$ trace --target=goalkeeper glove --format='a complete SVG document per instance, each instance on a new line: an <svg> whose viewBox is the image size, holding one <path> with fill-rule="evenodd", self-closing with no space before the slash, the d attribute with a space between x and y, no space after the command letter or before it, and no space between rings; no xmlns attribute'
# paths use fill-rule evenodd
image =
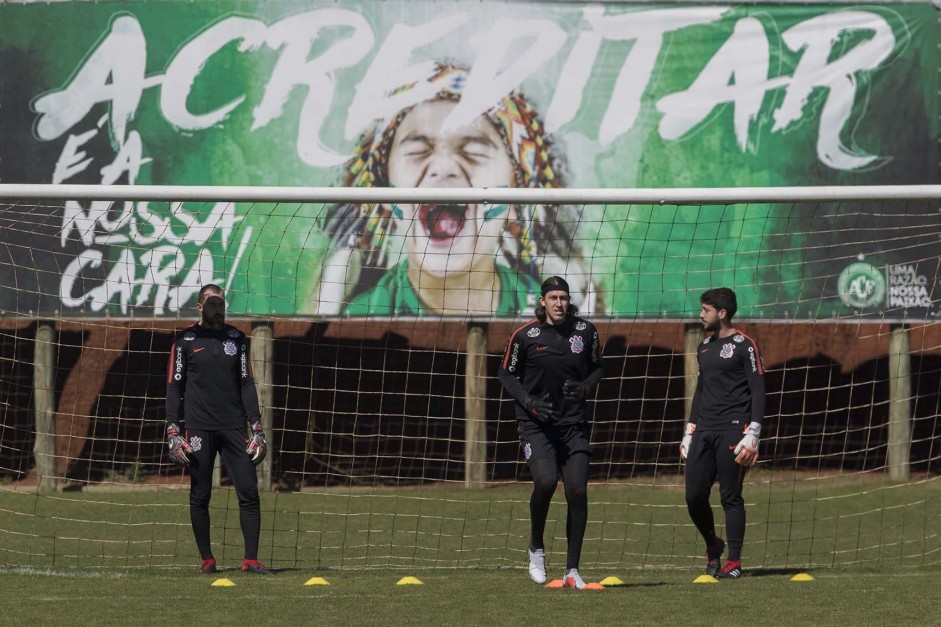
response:
<svg viewBox="0 0 941 627"><path fill-rule="evenodd" d="M752 465L757 461L758 457L759 436L761 431L761 424L757 422L751 422L744 430L744 436L733 451L736 456L735 461L740 465L748 467Z"/></svg>
<svg viewBox="0 0 941 627"><path fill-rule="evenodd" d="M524 399L523 406L536 422L544 424L553 424L559 417L554 405L550 400L550 396L547 392L542 398L538 399L528 396Z"/></svg>
<svg viewBox="0 0 941 627"><path fill-rule="evenodd" d="M252 436L247 442L246 452L250 457L253 464L257 465L266 457L267 445L262 425L260 420L256 420L251 426Z"/></svg>
<svg viewBox="0 0 941 627"><path fill-rule="evenodd" d="M186 466L189 464L187 453L193 450L186 438L180 435L180 431L179 426L175 423L168 423L166 433L168 439L169 453L170 460L179 465Z"/></svg>
<svg viewBox="0 0 941 627"><path fill-rule="evenodd" d="M696 424L689 422L687 422L684 432L684 436L681 441L680 448L680 457L685 460L687 457L691 446L692 436L696 429Z"/></svg>
<svg viewBox="0 0 941 627"><path fill-rule="evenodd" d="M584 384L580 382L572 380L566 380L563 386L563 394L566 400L577 402L583 400L586 394L586 390Z"/></svg>

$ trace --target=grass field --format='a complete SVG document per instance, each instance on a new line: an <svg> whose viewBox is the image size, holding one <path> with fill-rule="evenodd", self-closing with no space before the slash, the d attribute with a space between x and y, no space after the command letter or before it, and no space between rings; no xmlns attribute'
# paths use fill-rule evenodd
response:
<svg viewBox="0 0 941 627"><path fill-rule="evenodd" d="M377 571L320 572L330 585L304 586L311 573L287 569L272 577L247 576L233 571L219 573L237 585L233 587L211 587L214 579L194 574L192 569L116 571L0 569L0 602L4 609L0 624L106 624L377 625L530 625L544 623L579 625L711 625L719 624L812 625L937 625L941 607L938 579L941 569L935 568L859 570L829 569L813 573L814 582L791 582L787 572L757 570L738 581L694 585L695 570L627 570L624 586L597 591L548 590L530 582L523 569L410 571L423 585L395 585L405 572Z"/></svg>
<svg viewBox="0 0 941 627"><path fill-rule="evenodd" d="M745 552L746 578L732 582L692 584L702 566L702 547L688 520L677 482L642 482L590 486L591 509L581 571L589 581L618 576L626 585L598 591L547 590L530 582L524 569L528 522L528 485L516 484L471 491L453 487L355 488L264 494L261 559L278 571L277 577L251 577L236 571L242 554L237 508L231 489L218 490L213 499L214 541L224 576L237 584L230 588L211 587L213 579L195 574L196 555L188 520L185 490L105 486L83 492L40 495L9 485L0 490L0 624L107 623L159 624L193 620L256 622L264 624L526 624L545 621L587 624L713 624L721 620L778 624L937 624L941 606L941 480L935 476L896 485L877 475L813 480L754 473L746 489L749 523ZM547 545L550 577L560 577L564 559L564 499L558 493L551 511ZM404 576L417 576L424 585L395 585ZM325 577L330 586L304 586L310 577ZM815 582L791 582L798 572L811 573Z"/></svg>

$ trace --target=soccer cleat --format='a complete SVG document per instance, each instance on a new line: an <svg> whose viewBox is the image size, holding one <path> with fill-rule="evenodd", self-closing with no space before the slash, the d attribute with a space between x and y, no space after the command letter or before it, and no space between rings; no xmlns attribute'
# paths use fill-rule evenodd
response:
<svg viewBox="0 0 941 627"><path fill-rule="evenodd" d="M717 573L715 576L718 579L732 579L741 577L743 573L740 561L729 560L725 564Z"/></svg>
<svg viewBox="0 0 941 627"><path fill-rule="evenodd" d="M725 548L725 543L723 539L716 537L712 544L707 549L707 565L705 569L705 573L715 578L721 567L721 557Z"/></svg>
<svg viewBox="0 0 941 627"><path fill-rule="evenodd" d="M265 575L272 575L273 573L257 560L253 560L245 559L242 564L241 571L244 572Z"/></svg>
<svg viewBox="0 0 941 627"><path fill-rule="evenodd" d="M208 559L201 559L201 574L212 574L217 573L216 561L213 557Z"/></svg>
<svg viewBox="0 0 941 627"><path fill-rule="evenodd" d="M573 568L567 570L563 578L563 587L567 588L584 589L587 585L585 581L580 576L577 569Z"/></svg>
<svg viewBox="0 0 941 627"><path fill-rule="evenodd" d="M529 558L529 574L532 580L538 584L544 584L547 579L547 575L545 565L545 554L544 549L538 549L534 551L531 548L528 552Z"/></svg>

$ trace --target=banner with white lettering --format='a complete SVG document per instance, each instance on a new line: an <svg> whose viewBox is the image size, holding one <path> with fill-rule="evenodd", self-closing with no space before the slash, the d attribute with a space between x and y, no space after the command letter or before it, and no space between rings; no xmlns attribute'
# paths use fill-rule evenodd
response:
<svg viewBox="0 0 941 627"><path fill-rule="evenodd" d="M634 188L911 184L939 183L939 12L928 4L774 4L720 5L554 2L443 2L432 0L137 1L0 4L0 183L408 187ZM200 284L215 283L226 288L230 316L530 316L543 277L564 274L582 311L598 316L687 319L698 312L701 290L725 284L739 292L739 317L798 319L865 317L935 320L941 313L938 202L878 202L671 207L436 204L299 204L112 202L19 203L4 199L0 220L0 315L190 316Z"/></svg>

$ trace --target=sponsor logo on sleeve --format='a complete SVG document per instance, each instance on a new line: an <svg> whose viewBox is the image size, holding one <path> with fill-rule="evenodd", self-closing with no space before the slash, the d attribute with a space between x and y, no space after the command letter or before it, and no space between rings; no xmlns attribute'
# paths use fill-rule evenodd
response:
<svg viewBox="0 0 941 627"><path fill-rule="evenodd" d="M508 368L509 372L515 372L517 363L518 363L519 343L514 341L510 361Z"/></svg>
<svg viewBox="0 0 941 627"><path fill-rule="evenodd" d="M175 381L180 381L182 377L183 362L183 347L177 344L175 358L174 373L173 377Z"/></svg>

